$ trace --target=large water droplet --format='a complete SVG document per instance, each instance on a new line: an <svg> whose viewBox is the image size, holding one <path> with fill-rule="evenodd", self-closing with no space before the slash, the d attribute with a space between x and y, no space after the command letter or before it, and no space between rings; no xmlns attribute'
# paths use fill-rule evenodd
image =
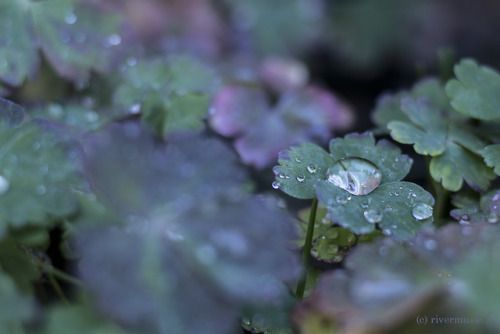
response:
<svg viewBox="0 0 500 334"><path fill-rule="evenodd" d="M382 177L377 167L367 160L359 158L347 158L340 160L327 170L327 180L340 188L345 190L354 195L365 195L377 188L381 181Z"/></svg>
<svg viewBox="0 0 500 334"><path fill-rule="evenodd" d="M10 185L9 181L2 176L0 174L0 195L2 195L6 193L9 189Z"/></svg>
<svg viewBox="0 0 500 334"><path fill-rule="evenodd" d="M364 213L363 213L366 220L370 223L377 223L381 221L383 217L383 214L378 210L374 209L371 209L364 211Z"/></svg>
<svg viewBox="0 0 500 334"><path fill-rule="evenodd" d="M296 179L297 179L298 182L303 182L305 180L305 176L301 174L299 174Z"/></svg>
<svg viewBox="0 0 500 334"><path fill-rule="evenodd" d="M317 169L316 165L310 164L312 165L308 165L307 168L308 172L311 173L316 173Z"/></svg>
<svg viewBox="0 0 500 334"><path fill-rule="evenodd" d="M417 220L423 220L428 218L432 216L433 212L433 207L425 203L420 203L418 204L413 207L412 212L413 217Z"/></svg>

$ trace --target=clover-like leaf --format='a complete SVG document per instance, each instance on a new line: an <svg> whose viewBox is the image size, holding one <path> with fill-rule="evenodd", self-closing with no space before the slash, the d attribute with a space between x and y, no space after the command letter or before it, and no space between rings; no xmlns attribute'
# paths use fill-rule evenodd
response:
<svg viewBox="0 0 500 334"><path fill-rule="evenodd" d="M398 240L405 240L411 237L419 230L432 221L432 207L434 200L432 196L418 185L407 182L393 182L382 184L366 196L355 196L327 181L319 180L316 185L316 191L319 201L327 205L328 218L342 226L358 234L365 234L374 231L377 223L385 235L391 235Z"/></svg>
<svg viewBox="0 0 500 334"><path fill-rule="evenodd" d="M77 252L82 254L81 273L101 312L127 327L142 331L205 332L232 333L237 325L238 311L251 304L273 304L285 291L279 282L297 278L298 272L298 260L287 246L294 236L292 225L286 215L247 195L244 190L244 174L238 166L235 155L219 141L203 138L199 135L188 135L169 138L167 144L160 143L137 123L112 124L102 133L92 135L86 144L87 170L98 198L118 212L121 221L110 228L82 225L82 233L77 234ZM133 272L125 278L121 278L124 272ZM269 233L275 236L269 244Z"/></svg>
<svg viewBox="0 0 500 334"><path fill-rule="evenodd" d="M456 191L460 189L464 180L474 189L486 189L491 181L495 176L491 169L486 166L480 157L465 149L463 147L452 142L448 142L445 152L441 155L432 158L429 168L431 175L436 181L441 182L444 188L452 191Z"/></svg>
<svg viewBox="0 0 500 334"><path fill-rule="evenodd" d="M79 83L84 83L88 80L91 70L102 72L110 70L117 55L116 46L122 41L119 34L120 22L120 16L111 13L101 14L90 5L81 1L71 0L50 0L33 2L13 1L3 1L0 5L0 20L3 24L4 29L0 41L1 49L0 78L9 84L16 86L21 84L27 76L30 80L37 72L40 62L37 48L41 49L57 73L63 77Z"/></svg>
<svg viewBox="0 0 500 334"><path fill-rule="evenodd" d="M21 293L12 279L6 275L4 271L0 269L0 308L3 310L0 314L0 331L4 333L11 333L22 327L23 322L30 320L35 315L35 305L34 300L28 296Z"/></svg>
<svg viewBox="0 0 500 334"><path fill-rule="evenodd" d="M70 142L63 142L63 138L57 138L56 131L46 124L31 121L22 124L16 128L6 130L0 133L0 228L0 233L4 233L8 226L19 228L29 224L46 226L51 224L51 218L67 216L77 210L77 202L70 192L82 185L78 170L77 151L75 145Z"/></svg>
<svg viewBox="0 0 500 334"><path fill-rule="evenodd" d="M235 147L244 162L261 169L276 159L277 154L294 143L311 141L324 142L330 137L332 129L346 128L351 125L353 118L351 110L332 94L321 88L310 86L281 94L275 106L271 107L262 90L231 85L223 88L216 96L213 105L213 113L210 119L211 126L216 131L227 136L238 136L235 142Z"/></svg>
<svg viewBox="0 0 500 334"><path fill-rule="evenodd" d="M401 102L401 108L411 121L411 123L396 121L391 121L387 126L391 132L391 136L398 142L406 144L414 144L414 148L417 153L434 156L440 154L445 150L446 144L446 133L447 125L444 119L439 116L440 111L427 100L421 98L416 101L404 98Z"/></svg>
<svg viewBox="0 0 500 334"><path fill-rule="evenodd" d="M489 167L494 167L494 172L498 175L500 175L500 144L496 144L494 145L490 145L485 147L482 152L482 156L484 157L484 160Z"/></svg>
<svg viewBox="0 0 500 334"><path fill-rule="evenodd" d="M276 180L273 184L274 188L282 190L289 195L297 198L308 199L314 197L314 184L319 179L326 179L326 174L329 167L334 161L328 153L316 145L311 143L302 143L281 153L278 161L280 165L273 168Z"/></svg>
<svg viewBox="0 0 500 334"><path fill-rule="evenodd" d="M217 84L215 76L204 64L193 58L177 56L166 59L155 59L130 63L122 71L123 82L117 88L113 96L113 100L116 105L123 106L132 113L142 113L144 122L162 136L176 131L197 130L201 129L203 125L202 120L207 115L208 107L208 98L216 88Z"/></svg>
<svg viewBox="0 0 500 334"><path fill-rule="evenodd" d="M342 159L351 158L360 158L365 160L372 164L377 168L381 175L381 183L385 183L395 181L399 181L407 175L413 162L411 158L406 155L401 155L401 150L387 140L379 140L376 145L373 133L367 132L362 134L349 134L343 138L337 138L330 141L330 153L333 158L338 161Z"/></svg>
<svg viewBox="0 0 500 334"><path fill-rule="evenodd" d="M500 74L494 70L486 66L480 66L473 60L469 59L465 59L455 66L454 71L457 79L451 79L446 86L446 92L451 100L451 104L454 109L466 115L477 119L486 120L491 120L500 118L499 110L500 108L500 99L498 95L500 88Z"/></svg>
<svg viewBox="0 0 500 334"><path fill-rule="evenodd" d="M430 170L431 176L448 190L456 191L461 188L464 180L474 189L486 189L494 176L493 172L483 163L479 155L485 144L462 119L450 116L454 112L439 109L428 100L422 98L418 99L406 98L402 100L402 109L408 116L408 122L394 121L387 125L391 131L391 135L397 142L413 144L416 151L421 154L431 155Z"/></svg>
<svg viewBox="0 0 500 334"><path fill-rule="evenodd" d="M427 78L417 82L409 91L403 91L393 94L386 93L381 95L377 100L376 106L371 114L373 122L380 127L386 127L389 122L395 121L408 122L408 117L401 109L401 101L406 98L410 97L415 98L423 97L431 101L434 106L440 110L445 109L449 107L449 100L442 85L437 78Z"/></svg>

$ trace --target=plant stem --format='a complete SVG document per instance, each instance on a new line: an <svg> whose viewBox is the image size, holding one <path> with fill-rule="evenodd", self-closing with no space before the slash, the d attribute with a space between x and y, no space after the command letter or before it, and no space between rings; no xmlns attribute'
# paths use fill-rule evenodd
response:
<svg viewBox="0 0 500 334"><path fill-rule="evenodd" d="M318 201L316 197L314 197L311 208L304 246L303 250L302 259L303 265L305 272L303 276L297 285L296 294L298 298L303 298L307 279L307 275L309 268L310 258L310 254L312 246L312 243L314 228L316 217L316 213L318 205Z"/></svg>
<svg viewBox="0 0 500 334"><path fill-rule="evenodd" d="M426 156L427 168L429 172L428 177L433 188L436 201L434 209L433 217L434 215L436 225L441 225L439 221L446 219L448 216L447 207L450 195L450 192L444 188L439 183L434 180L430 174L430 158Z"/></svg>
<svg viewBox="0 0 500 334"><path fill-rule="evenodd" d="M48 273L48 278L52 286L56 292L57 294L65 305L68 306L70 305L61 288L59 284L52 273Z"/></svg>
<svg viewBox="0 0 500 334"><path fill-rule="evenodd" d="M83 282L78 279L67 274L62 271L55 268L51 265L47 264L35 257L32 257L32 259L38 262L37 266L45 271L50 275L52 275L60 279L78 286L83 286Z"/></svg>

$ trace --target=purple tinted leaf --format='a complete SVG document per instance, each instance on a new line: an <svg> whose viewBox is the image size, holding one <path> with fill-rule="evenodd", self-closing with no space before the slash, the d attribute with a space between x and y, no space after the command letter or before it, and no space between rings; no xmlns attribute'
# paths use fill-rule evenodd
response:
<svg viewBox="0 0 500 334"><path fill-rule="evenodd" d="M265 113L269 108L269 104L263 92L258 89L250 89L234 85L224 87L217 95L212 105L213 110L210 122L212 127L219 133L226 136L233 136L242 133L249 124L253 124L263 117L265 117Z"/></svg>
<svg viewBox="0 0 500 334"><path fill-rule="evenodd" d="M296 89L303 87L307 84L309 77L308 71L304 64L299 61L293 59L279 58L268 58L260 65L259 72L262 81L268 85L272 89L277 92L283 92Z"/></svg>

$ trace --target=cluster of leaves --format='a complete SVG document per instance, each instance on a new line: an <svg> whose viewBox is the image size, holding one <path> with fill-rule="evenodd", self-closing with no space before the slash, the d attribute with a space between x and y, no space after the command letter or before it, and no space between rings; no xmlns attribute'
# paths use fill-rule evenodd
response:
<svg viewBox="0 0 500 334"><path fill-rule="evenodd" d="M175 333L318 333L405 330L437 300L437 312L472 312L483 320L481 329L498 330L497 247L500 192L494 185L500 172L499 104L500 74L469 59L456 64L455 77L444 84L435 79L422 80L410 90L381 97L373 114L374 132L354 133L332 139L333 131L346 131L354 122L353 110L337 96L309 78L308 68L296 56L313 42L329 40L322 34L330 25L323 6L333 8L319 0L238 1L140 1L43 0L0 1L0 226L0 331L8 333L131 333L142 332ZM412 144L417 154L428 156L429 173L435 187L431 189L405 180L414 161L387 139L376 140L374 133L384 133L400 144ZM313 199L313 206L302 210L286 209L276 189L298 199ZM365 0L353 5L338 3L346 17L359 10L370 12ZM265 185L272 194L261 194L255 180L266 179L274 163L275 182ZM346 23L334 16L335 41L351 40L338 34ZM291 293L296 286L305 286L307 298ZM307 265L311 256L324 265L320 268ZM297 248L303 248L304 266L300 267ZM358 53L378 58L378 50ZM351 47L337 44L347 56ZM451 216L459 222L449 222L448 208L452 204ZM354 59L361 65L370 59ZM391 40L381 46L391 48Z"/></svg>

